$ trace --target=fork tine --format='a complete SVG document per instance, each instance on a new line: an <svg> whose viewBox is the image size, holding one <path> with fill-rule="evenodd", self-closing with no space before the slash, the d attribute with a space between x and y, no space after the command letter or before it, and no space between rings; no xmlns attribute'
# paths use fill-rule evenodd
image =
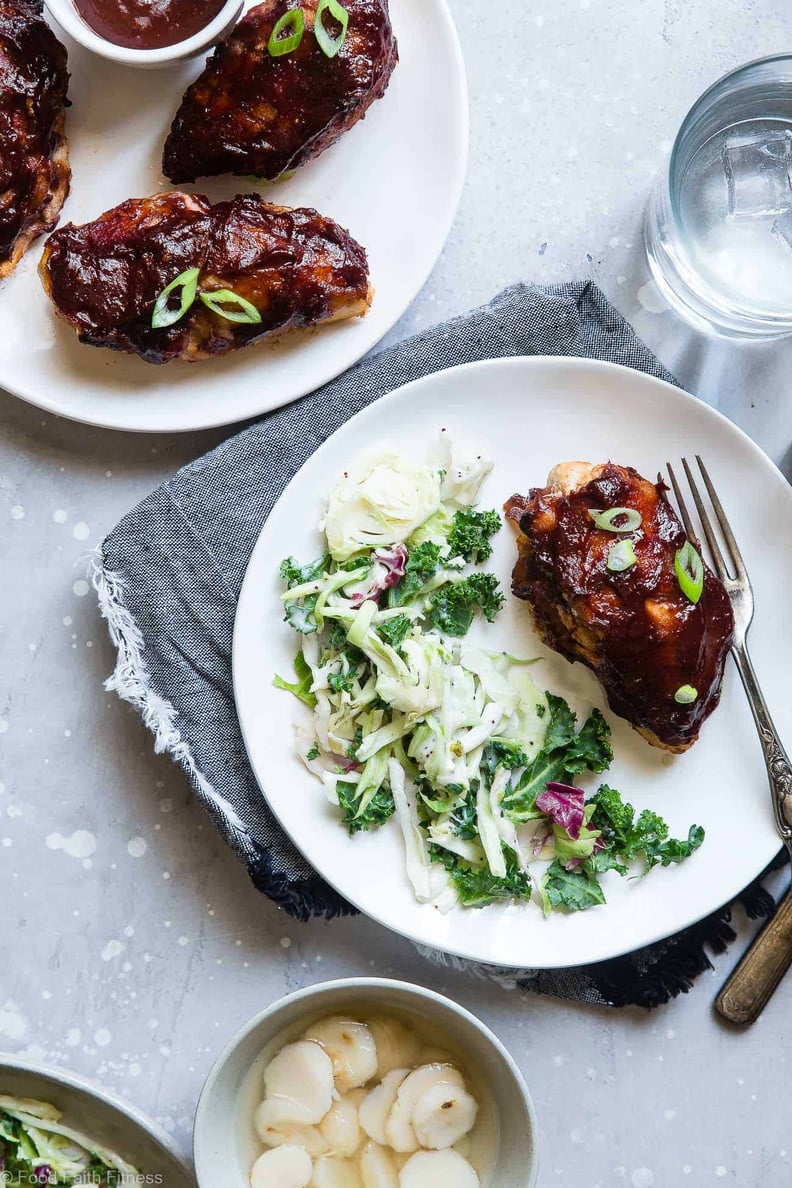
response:
<svg viewBox="0 0 792 1188"><path fill-rule="evenodd" d="M666 463L667 470L669 475L676 500L681 516L687 536L691 541L697 539L692 523L692 521L673 468L670 463Z"/></svg>
<svg viewBox="0 0 792 1188"><path fill-rule="evenodd" d="M721 581L726 581L730 579L730 575L728 571L708 512L704 504L687 460L683 457L682 464L685 472L716 570Z"/></svg>
<svg viewBox="0 0 792 1188"><path fill-rule="evenodd" d="M696 455L696 459L714 509L726 544L731 556L738 578L743 579L747 577L747 571L735 537L718 496L715 490L706 468L700 456Z"/></svg>

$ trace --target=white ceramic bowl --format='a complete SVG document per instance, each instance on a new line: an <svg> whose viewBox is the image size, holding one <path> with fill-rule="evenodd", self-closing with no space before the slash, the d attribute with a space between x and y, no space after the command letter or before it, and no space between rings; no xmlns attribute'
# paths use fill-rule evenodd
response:
<svg viewBox="0 0 792 1188"><path fill-rule="evenodd" d="M196 1112L194 1136L194 1157L199 1188L249 1188L249 1170L259 1150L253 1136L252 1116L258 1097L251 1095L251 1073L256 1065L259 1070L281 1045L296 1037L313 1021L340 1012L348 1015L382 1013L412 1014L447 1038L449 1048L461 1051L472 1078L487 1088L497 1119L499 1132L498 1157L489 1188L534 1188L538 1175L537 1120L530 1094L517 1066L499 1040L476 1017L447 998L416 985L375 978L357 978L329 982L305 989L278 1001L248 1023L226 1048L207 1077Z"/></svg>
<svg viewBox="0 0 792 1188"><path fill-rule="evenodd" d="M169 1188L194 1188L193 1176L172 1145L166 1133L135 1109L87 1081L60 1069L19 1060L11 1056L0 1055L0 1094L37 1099L53 1105L63 1113L64 1121L117 1153L137 1168L141 1174L141 1183L160 1183Z"/></svg>
<svg viewBox="0 0 792 1188"><path fill-rule="evenodd" d="M190 38L170 46L154 49L130 49L112 43L94 31L84 20L71 0L44 0L45 8L58 24L80 45L104 58L124 65L145 68L165 67L203 53L224 36L233 26L241 14L245 0L227 0L216 17L199 32Z"/></svg>

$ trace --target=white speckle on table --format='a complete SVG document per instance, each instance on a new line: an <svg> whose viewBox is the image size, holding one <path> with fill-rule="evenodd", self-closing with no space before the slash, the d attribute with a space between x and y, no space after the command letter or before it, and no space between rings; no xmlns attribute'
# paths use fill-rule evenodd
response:
<svg viewBox="0 0 792 1188"><path fill-rule="evenodd" d="M62 524L66 522L68 518L68 514L64 509L58 508L53 511L52 516L53 521L58 524Z"/></svg>
<svg viewBox="0 0 792 1188"><path fill-rule="evenodd" d="M715 1175L720 1178L725 1177L728 1173L727 1169L724 1165L719 1165L715 1170Z"/></svg>
<svg viewBox="0 0 792 1188"><path fill-rule="evenodd" d="M666 312L669 308L667 303L658 289L654 282L650 280L638 289L637 297L641 305L647 312L658 314Z"/></svg>
<svg viewBox="0 0 792 1188"><path fill-rule="evenodd" d="M130 856L134 858L141 858L146 854L148 846L144 838L138 836L128 841L127 850Z"/></svg>
<svg viewBox="0 0 792 1188"><path fill-rule="evenodd" d="M85 830L77 830L67 838L58 832L50 833L46 838L47 848L54 851L62 850L71 857L82 860L87 860L97 850L97 841L93 833Z"/></svg>
<svg viewBox="0 0 792 1188"><path fill-rule="evenodd" d="M89 583L84 579L79 579L74 582L72 589L75 596L80 597L84 597L89 592Z"/></svg>
<svg viewBox="0 0 792 1188"><path fill-rule="evenodd" d="M99 1028L94 1034L94 1041L98 1047L105 1047L110 1044L112 1037L110 1031L106 1028Z"/></svg>
<svg viewBox="0 0 792 1188"><path fill-rule="evenodd" d="M177 942L180 947L185 947L189 944L189 940L187 936L180 936Z"/></svg>
<svg viewBox="0 0 792 1188"><path fill-rule="evenodd" d="M634 1188L651 1188L655 1183L655 1177L652 1171L645 1167L634 1169L631 1176L631 1182Z"/></svg>
<svg viewBox="0 0 792 1188"><path fill-rule="evenodd" d="M676 1111L672 1109L666 1109L664 1112L664 1116L665 1120L670 1121L676 1116Z"/></svg>
<svg viewBox="0 0 792 1188"><path fill-rule="evenodd" d="M291 938L287 937L283 937L280 942L281 946L285 949L291 948L292 943Z"/></svg>
<svg viewBox="0 0 792 1188"><path fill-rule="evenodd" d="M63 625L67 626L71 626L73 621L71 616L67 615L62 618Z"/></svg>
<svg viewBox="0 0 792 1188"><path fill-rule="evenodd" d="M13 1040L22 1039L27 1031L27 1021L12 1001L7 1001L0 1009L0 1035Z"/></svg>
<svg viewBox="0 0 792 1188"><path fill-rule="evenodd" d="M67 1033L64 1041L67 1046L74 1047L78 1046L81 1040L81 1032L79 1028L70 1028Z"/></svg>
<svg viewBox="0 0 792 1188"><path fill-rule="evenodd" d="M9 728L8 720L4 718L0 718L0 734L7 732Z"/></svg>
<svg viewBox="0 0 792 1188"><path fill-rule="evenodd" d="M23 520L25 516L24 508L20 505L13 505L10 510L10 519L17 521Z"/></svg>
<svg viewBox="0 0 792 1188"><path fill-rule="evenodd" d="M133 926L127 925L124 930L124 935L128 938L132 938L135 934L135 930Z"/></svg>
<svg viewBox="0 0 792 1188"><path fill-rule="evenodd" d="M167 814L173 812L173 801L169 798L165 798L160 801L159 805L161 813Z"/></svg>
<svg viewBox="0 0 792 1188"><path fill-rule="evenodd" d="M118 957L126 948L125 944L119 940L113 939L106 944L101 953L102 960L108 962Z"/></svg>
<svg viewBox="0 0 792 1188"><path fill-rule="evenodd" d="M84 521L79 521L74 525L73 532L73 536L76 540L81 541L86 540L90 534L90 530L88 524Z"/></svg>

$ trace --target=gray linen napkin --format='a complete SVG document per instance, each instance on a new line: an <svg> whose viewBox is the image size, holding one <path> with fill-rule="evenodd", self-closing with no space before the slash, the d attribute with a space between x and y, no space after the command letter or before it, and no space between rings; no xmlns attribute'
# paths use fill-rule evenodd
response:
<svg viewBox="0 0 792 1188"><path fill-rule="evenodd" d="M541 288L523 285L507 289L486 306L371 357L314 394L273 413L184 468L125 517L103 543L93 578L118 654L117 667L107 686L137 707L155 737L156 750L168 752L180 764L220 832L244 862L256 886L294 917L331 916L353 911L308 865L278 826L260 792L248 762L235 711L231 669L232 634L237 600L248 561L262 526L285 485L320 444L356 412L401 385L447 367L488 358L535 354L583 356L619 363L675 382L592 282L579 282ZM523 974L520 983L544 993L596 1002L654 1004L685 988L708 963L701 944L728 940L728 922L722 914L676 941L595 969Z"/></svg>

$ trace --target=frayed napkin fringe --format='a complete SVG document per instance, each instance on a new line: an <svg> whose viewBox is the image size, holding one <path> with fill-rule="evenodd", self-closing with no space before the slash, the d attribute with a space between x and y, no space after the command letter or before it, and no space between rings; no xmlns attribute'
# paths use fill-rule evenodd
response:
<svg viewBox="0 0 792 1188"><path fill-rule="evenodd" d="M114 692L138 711L145 725L154 737L155 753L167 753L177 762L207 805L214 808L224 830L233 832L238 847L244 852L255 852L246 829L231 803L216 792L197 767L190 749L175 724L176 712L172 704L155 692L143 656L145 646L141 632L124 603L124 583L121 577L106 568L101 546L95 552L89 563L89 578L96 592L100 611L108 626L109 635L117 653L116 665L113 673L104 683L105 690Z"/></svg>
<svg viewBox="0 0 792 1188"><path fill-rule="evenodd" d="M536 976L536 971L525 969L507 969L476 962L416 943L416 948L422 957L439 967L469 974L479 979L495 983L507 991L517 989L523 981L527 981Z"/></svg>

